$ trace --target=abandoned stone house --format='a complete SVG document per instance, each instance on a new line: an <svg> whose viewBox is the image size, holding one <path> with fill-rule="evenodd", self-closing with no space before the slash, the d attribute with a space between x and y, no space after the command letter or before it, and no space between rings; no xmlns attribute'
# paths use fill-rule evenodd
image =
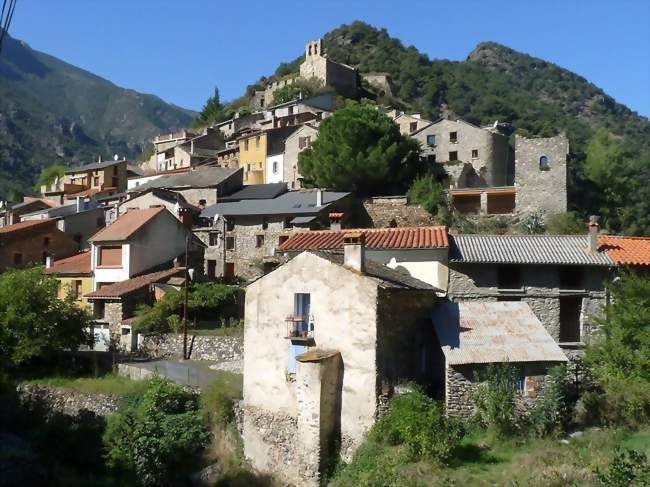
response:
<svg viewBox="0 0 650 487"><path fill-rule="evenodd" d="M193 227L193 223L200 213L201 209L197 206L190 204L181 193L161 188L150 188L138 193L132 193L132 197L118 205L118 214L121 215L135 209L144 209L156 207L162 207L174 215L189 228Z"/></svg>
<svg viewBox="0 0 650 487"><path fill-rule="evenodd" d="M307 80L314 79L320 81L323 86L334 88L336 92L348 98L355 98L358 88L358 78L356 70L352 67L344 64L333 61L327 58L323 50L323 42L321 38L313 41L308 41L305 46L305 60L300 66L300 78Z"/></svg>
<svg viewBox="0 0 650 487"><path fill-rule="evenodd" d="M426 324L436 299L434 287L410 276L365 258L362 233L347 234L343 253L304 252L248 286L246 292L244 351L244 419L243 436L246 456L257 470L277 473L282 479L303 486L317 486L322 472L340 455L347 460L361 442L398 384L410 380L426 383L429 371L426 361L433 355L423 345L433 343L431 326Z"/></svg>
<svg viewBox="0 0 650 487"><path fill-rule="evenodd" d="M236 276L248 279L257 277L277 264L276 249L291 233L295 228L317 228L329 225L329 214L333 212L346 212L351 202L350 193L315 190L287 191L285 182L275 184L253 185L246 186L240 191L220 199L219 203L206 208L201 214L203 226L194 228L194 232L207 246L205 254L205 272L208 277L229 277Z"/></svg>
<svg viewBox="0 0 650 487"><path fill-rule="evenodd" d="M610 277L611 269L615 264L608 254L595 244L596 234L592 232L589 236L515 235L502 236L492 235L450 235L449 278L448 296L454 301L509 302L521 301L528 304L553 339L571 355L591 339L597 326L597 319L607 298L606 283Z"/></svg>
<svg viewBox="0 0 650 487"><path fill-rule="evenodd" d="M436 335L435 376L433 393L444 399L447 414L468 419L472 416L474 409L472 398L478 384L485 379L488 365L506 362L517 370L516 385L518 393L515 398L517 407L523 410L530 408L543 393L549 379L549 370L553 367L567 362L567 358L526 302L448 301L437 305L431 316Z"/></svg>
<svg viewBox="0 0 650 487"><path fill-rule="evenodd" d="M388 116L394 115L393 121L398 127L400 131L403 135L411 135L426 127L430 126L432 123L431 121L423 118L420 113L409 114L404 112L396 111L389 113Z"/></svg>

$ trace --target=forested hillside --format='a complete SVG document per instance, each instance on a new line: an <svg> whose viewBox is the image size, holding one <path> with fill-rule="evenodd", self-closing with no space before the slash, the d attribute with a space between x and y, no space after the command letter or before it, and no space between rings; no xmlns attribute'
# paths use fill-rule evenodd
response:
<svg viewBox="0 0 650 487"><path fill-rule="evenodd" d="M34 183L42 167L57 164L67 164L93 160L99 155L110 157L116 153L122 156L132 157L138 154L147 140L161 132L185 126L191 122L194 113L168 104L157 97L118 87L108 81L46 54L32 49L23 42L6 37L0 62L0 197L5 197L9 189L25 189Z"/></svg>

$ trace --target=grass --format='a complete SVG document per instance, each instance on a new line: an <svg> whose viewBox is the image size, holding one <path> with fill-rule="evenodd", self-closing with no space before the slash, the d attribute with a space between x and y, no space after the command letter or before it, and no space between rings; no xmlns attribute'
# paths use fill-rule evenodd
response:
<svg viewBox="0 0 650 487"><path fill-rule="evenodd" d="M29 383L46 385L90 393L101 393L122 396L137 394L143 392L147 386L147 381L136 381L114 374L107 374L99 377L72 377L58 376L37 378L29 380Z"/></svg>
<svg viewBox="0 0 650 487"><path fill-rule="evenodd" d="M243 337L244 330L243 323L239 322L230 326L221 323L209 322L197 322L197 328L190 330L190 333L202 336L232 336Z"/></svg>
<svg viewBox="0 0 650 487"><path fill-rule="evenodd" d="M617 429L591 430L565 444L556 439L534 439L516 438L495 442L480 434L466 437L459 453L449 466L442 466L423 461L415 463L389 461L402 456L401 447L392 447L375 444L371 446L372 456L362 454L350 465L340 470L334 479L334 486L366 486L377 485L432 486L461 485L484 486L498 485L521 486L562 486L567 485L588 486L597 484L595 469L605 469L612 460L615 447L631 448L650 455L650 427L636 432ZM378 479L390 479L389 483Z"/></svg>

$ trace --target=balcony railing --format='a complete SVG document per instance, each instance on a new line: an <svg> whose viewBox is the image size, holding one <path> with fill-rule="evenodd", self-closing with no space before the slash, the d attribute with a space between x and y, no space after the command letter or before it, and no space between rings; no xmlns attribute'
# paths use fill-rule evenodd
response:
<svg viewBox="0 0 650 487"><path fill-rule="evenodd" d="M294 341L312 341L314 334L314 330L313 317L309 316L295 315L290 315L285 320L287 327L287 333L285 338Z"/></svg>

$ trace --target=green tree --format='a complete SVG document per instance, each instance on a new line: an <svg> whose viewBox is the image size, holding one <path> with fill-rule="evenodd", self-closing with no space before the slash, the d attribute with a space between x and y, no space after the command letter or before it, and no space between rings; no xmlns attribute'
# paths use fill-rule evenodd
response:
<svg viewBox="0 0 650 487"><path fill-rule="evenodd" d="M650 325L650 277L628 273L612 283L610 287L612 297L610 304L605 309L605 315L600 324L600 336L598 341L588 348L586 358L603 388L613 415L618 419L632 424L650 419Z"/></svg>
<svg viewBox="0 0 650 487"><path fill-rule="evenodd" d="M600 128L595 130L587 146L586 152L585 171L586 176L600 187L608 187L611 183L611 177L615 175L622 165L624 154L622 145L611 137L609 133L606 129Z"/></svg>
<svg viewBox="0 0 650 487"><path fill-rule="evenodd" d="M229 115L225 107L220 100L220 95L218 87L215 87L214 93L206 102L198 116L193 123L194 126L206 126L215 124L228 119Z"/></svg>
<svg viewBox="0 0 650 487"><path fill-rule="evenodd" d="M338 190L357 191L362 194L374 194L385 191L405 190L416 174L420 148L418 142L401 134L395 124L371 105L353 103L333 114L322 122L318 137L311 147L299 154L300 171L306 181L315 186L331 188Z"/></svg>
<svg viewBox="0 0 650 487"><path fill-rule="evenodd" d="M555 235L577 235L586 233L586 225L582 218L575 212L569 212L565 213L560 213L552 215L546 219L545 225L548 233Z"/></svg>
<svg viewBox="0 0 650 487"><path fill-rule="evenodd" d="M496 363L487 365L486 380L478 385L473 396L473 400L476 410L476 419L480 425L484 426L497 437L505 437L513 433L516 426L516 411L515 406L516 384L516 368L507 363Z"/></svg>
<svg viewBox="0 0 650 487"><path fill-rule="evenodd" d="M38 186L52 184L56 179L64 176L65 172L68 168L62 165L52 165L42 169L37 182Z"/></svg>
<svg viewBox="0 0 650 487"><path fill-rule="evenodd" d="M409 189L407 195L410 202L419 204L431 214L436 214L439 207L444 206L446 200L444 190L441 184L436 181L432 176L422 176L415 180Z"/></svg>
<svg viewBox="0 0 650 487"><path fill-rule="evenodd" d="M61 300L57 299L58 282L54 277L43 274L42 268L34 267L24 270L10 270L0 275L0 358L0 372L6 372L36 357L42 357L66 349L75 349L80 345L88 342L90 338L85 329L90 326L91 318L86 311L77 306L71 298Z"/></svg>
<svg viewBox="0 0 650 487"><path fill-rule="evenodd" d="M210 437L201 411L197 394L190 392L161 378L153 378L145 393L125 400L116 413L108 417L104 441L107 452L107 464L117 478L129 483L146 486L163 486L184 485L187 481L187 475L196 464L196 460L209 441Z"/></svg>

